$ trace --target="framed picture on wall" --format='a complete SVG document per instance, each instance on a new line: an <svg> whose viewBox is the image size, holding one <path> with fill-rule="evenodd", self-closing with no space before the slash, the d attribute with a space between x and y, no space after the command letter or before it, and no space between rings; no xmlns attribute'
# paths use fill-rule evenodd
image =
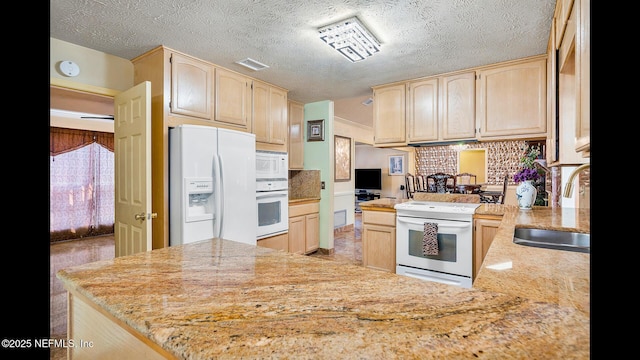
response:
<svg viewBox="0 0 640 360"><path fill-rule="evenodd" d="M389 156L389 175L404 175L405 173L405 165L404 156L402 155L392 155L394 156Z"/></svg>
<svg viewBox="0 0 640 360"><path fill-rule="evenodd" d="M323 124L325 119L320 120L311 120L307 122L307 141L324 141L324 128Z"/></svg>
<svg viewBox="0 0 640 360"><path fill-rule="evenodd" d="M341 136L337 135L334 135L334 152L335 158L334 181L338 182L351 180L351 138Z"/></svg>

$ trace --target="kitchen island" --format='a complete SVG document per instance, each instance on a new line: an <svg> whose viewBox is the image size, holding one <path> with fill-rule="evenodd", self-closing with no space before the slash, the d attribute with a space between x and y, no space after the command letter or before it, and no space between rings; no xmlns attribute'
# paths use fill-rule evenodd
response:
<svg viewBox="0 0 640 360"><path fill-rule="evenodd" d="M559 251L528 248L522 250L523 258L513 258L519 251L507 255L498 248L505 245L507 233L520 221L554 221L555 215L537 217L535 208L528 216L515 208L505 211L505 231L499 230L476 281L480 287L468 289L420 280L385 272L219 239L212 239L64 269L56 273L69 292L69 339L92 341L92 347L68 348L73 358L129 358L134 351L149 357L187 359L240 358L493 358L587 359L590 355L590 323L588 288L588 254L571 253L561 258L579 267L571 279L587 280L576 287L558 283L551 297L543 288L555 283L548 277L556 269L573 271L556 262ZM522 262L538 262L545 257L552 257L544 274L524 274L524 281L516 279ZM489 264L504 260L510 255L513 263L509 277L491 269ZM582 229L586 223L582 222L574 226Z"/></svg>

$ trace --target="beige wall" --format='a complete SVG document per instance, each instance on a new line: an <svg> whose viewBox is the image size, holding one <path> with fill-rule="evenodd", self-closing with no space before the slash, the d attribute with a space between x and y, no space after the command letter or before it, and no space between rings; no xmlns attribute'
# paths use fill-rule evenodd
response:
<svg viewBox="0 0 640 360"><path fill-rule="evenodd" d="M63 41L54 38L50 38L50 77L52 82L68 83L67 82L120 91L123 91L133 86L133 76L134 72L133 65L130 60L118 57ZM75 77L69 77L62 74L59 69L60 62L67 60L74 61L80 67L80 73Z"/></svg>

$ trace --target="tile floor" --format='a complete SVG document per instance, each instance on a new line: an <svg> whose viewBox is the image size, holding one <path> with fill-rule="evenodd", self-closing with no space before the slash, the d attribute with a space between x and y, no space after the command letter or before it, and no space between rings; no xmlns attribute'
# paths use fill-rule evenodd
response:
<svg viewBox="0 0 640 360"><path fill-rule="evenodd" d="M61 282L55 276L56 272L61 269L86 263L109 259L113 259L115 253L113 236L108 235L85 239L55 243L50 245L50 273L51 277L50 284L50 330L51 338L62 339L66 338L67 324L67 296ZM361 213L355 213L355 224L334 230L334 253L328 255L318 251L309 255L315 257L358 265L362 265ZM59 360L66 359L66 348L51 348L50 360Z"/></svg>

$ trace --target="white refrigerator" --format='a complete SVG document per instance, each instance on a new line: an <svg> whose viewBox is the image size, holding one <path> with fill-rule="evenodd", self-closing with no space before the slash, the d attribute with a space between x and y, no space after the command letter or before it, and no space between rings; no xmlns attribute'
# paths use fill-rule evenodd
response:
<svg viewBox="0 0 640 360"><path fill-rule="evenodd" d="M254 134L206 126L188 125L180 125L169 129L169 219L169 245L173 246L218 237L239 242L256 245L257 232L256 187L256 151Z"/></svg>

